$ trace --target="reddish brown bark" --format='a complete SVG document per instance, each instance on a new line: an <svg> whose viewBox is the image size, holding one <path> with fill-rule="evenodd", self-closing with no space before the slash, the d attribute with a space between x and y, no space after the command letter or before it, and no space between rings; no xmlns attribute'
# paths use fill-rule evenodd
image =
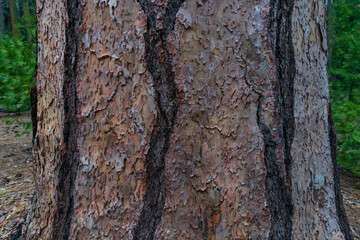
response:
<svg viewBox="0 0 360 240"><path fill-rule="evenodd" d="M38 1L38 22L37 121L34 150L36 193L23 230L26 239L281 239L352 239L341 204L334 162L331 158L333 133L329 119L324 10L323 1L250 1L148 0L96 1L63 0L59 1Z"/></svg>
<svg viewBox="0 0 360 240"><path fill-rule="evenodd" d="M17 29L16 27L17 21L15 5L15 0L9 0L10 17L11 21L11 29L13 37L15 37L17 34Z"/></svg>

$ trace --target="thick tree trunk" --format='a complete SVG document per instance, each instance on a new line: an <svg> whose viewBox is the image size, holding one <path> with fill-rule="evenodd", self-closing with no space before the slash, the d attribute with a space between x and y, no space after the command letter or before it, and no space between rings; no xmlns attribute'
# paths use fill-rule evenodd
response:
<svg viewBox="0 0 360 240"><path fill-rule="evenodd" d="M326 70L325 11L323 1L311 0L224 1L180 0L155 1L142 0L100 1L60 0L56 1L38 1L37 123L35 128L34 151L36 193L23 230L24 239L352 239L342 204L336 168L334 134L329 115L329 99Z"/></svg>

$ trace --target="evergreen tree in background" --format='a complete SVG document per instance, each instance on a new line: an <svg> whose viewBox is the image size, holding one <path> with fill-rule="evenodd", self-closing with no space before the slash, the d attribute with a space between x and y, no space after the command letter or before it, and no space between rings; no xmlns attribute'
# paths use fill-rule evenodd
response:
<svg viewBox="0 0 360 240"><path fill-rule="evenodd" d="M330 92L332 103L334 120L337 133L338 147L338 159L340 163L360 176L360 82L359 84L360 76L360 4L358 0L344 0L342 1L336 1L330 6L328 20L329 22L330 48L329 72L330 76Z"/></svg>
<svg viewBox="0 0 360 240"><path fill-rule="evenodd" d="M29 92L31 85L35 83L35 79L33 77L35 73L36 59L36 53L35 34L36 30L35 15L35 1L21 0L0 0L0 32L1 36L0 41L0 110L11 111L25 111L30 109L30 105Z"/></svg>

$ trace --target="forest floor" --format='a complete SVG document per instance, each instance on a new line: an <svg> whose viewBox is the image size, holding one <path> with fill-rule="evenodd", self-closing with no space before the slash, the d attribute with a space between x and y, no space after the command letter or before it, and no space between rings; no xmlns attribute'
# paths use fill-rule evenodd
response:
<svg viewBox="0 0 360 240"><path fill-rule="evenodd" d="M7 114L0 112L0 239L6 239L9 235L16 227L23 217L30 204L34 188L32 170L31 147L32 136L31 135L28 127L31 122L30 114L23 114L19 115L11 114Z"/></svg>
<svg viewBox="0 0 360 240"><path fill-rule="evenodd" d="M31 119L29 113L17 115L0 112L0 239L6 239L16 228L23 219L26 212L30 204L32 195L34 190L34 186L32 172L31 145ZM360 185L360 178L355 177L352 173L344 169L340 168L340 173L341 185L346 211L349 216L349 220L355 232L360 236L360 190L355 187Z"/></svg>

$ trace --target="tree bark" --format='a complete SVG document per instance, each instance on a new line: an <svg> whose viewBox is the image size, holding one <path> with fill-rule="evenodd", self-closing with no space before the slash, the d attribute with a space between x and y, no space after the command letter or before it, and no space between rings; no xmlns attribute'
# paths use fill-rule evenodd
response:
<svg viewBox="0 0 360 240"><path fill-rule="evenodd" d="M314 0L221 1L183 0L152 1L144 0L98 1L61 0L57 1L37 1L38 41L37 91L37 110L33 152L35 167L36 192L23 229L24 239L353 239L342 204L336 168L335 138L330 115L326 67L327 54L324 1Z"/></svg>

